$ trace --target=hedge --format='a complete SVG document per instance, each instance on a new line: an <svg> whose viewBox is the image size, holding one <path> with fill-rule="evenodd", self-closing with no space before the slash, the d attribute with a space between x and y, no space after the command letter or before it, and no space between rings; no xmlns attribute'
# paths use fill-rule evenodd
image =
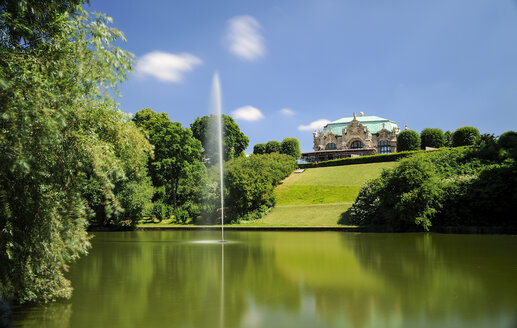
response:
<svg viewBox="0 0 517 328"><path fill-rule="evenodd" d="M345 158L326 161L315 163L310 163L298 164L299 168L311 168L322 167L337 166L369 163L386 162L396 161L402 158L410 156L414 154L423 152L425 151L419 150L417 151L405 151L394 153L372 155L356 157L349 157Z"/></svg>

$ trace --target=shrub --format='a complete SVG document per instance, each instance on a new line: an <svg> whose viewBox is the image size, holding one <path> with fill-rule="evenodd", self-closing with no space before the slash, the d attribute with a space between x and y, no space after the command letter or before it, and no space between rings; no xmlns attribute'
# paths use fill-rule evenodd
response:
<svg viewBox="0 0 517 328"><path fill-rule="evenodd" d="M258 155L267 153L266 152L266 144L264 143L257 143L256 145L255 143L253 150L253 154Z"/></svg>
<svg viewBox="0 0 517 328"><path fill-rule="evenodd" d="M397 151L409 151L416 150L420 149L420 142L421 144L420 136L416 131L410 130L405 130L401 132L400 132L397 137Z"/></svg>
<svg viewBox="0 0 517 328"><path fill-rule="evenodd" d="M277 185L295 169L296 163L293 157L283 154L268 154L264 155L251 155L248 157L235 159L229 162L225 171L225 199L226 197L225 208L226 212L229 219L234 221L242 219L257 218L256 213L265 213L267 209L273 206L275 202L274 198L273 189Z"/></svg>
<svg viewBox="0 0 517 328"><path fill-rule="evenodd" d="M427 128L423 130L422 131L420 135L421 141L421 148L424 149L427 147L438 148L444 147L445 143L445 139L444 134L442 130L437 128Z"/></svg>
<svg viewBox="0 0 517 328"><path fill-rule="evenodd" d="M500 136L498 140L498 145L502 148L507 151L510 156L517 160L517 132L511 131L507 131Z"/></svg>
<svg viewBox="0 0 517 328"><path fill-rule="evenodd" d="M428 229L432 226L517 226L517 221L511 214L517 199L517 166L514 161L500 156L484 156L492 152L492 138L485 137L486 142L480 143L478 148L461 147L430 152L423 152L402 160L399 166L382 172L380 177L362 187L354 204L347 212L343 213L340 223L366 225L383 225L400 230Z"/></svg>
<svg viewBox="0 0 517 328"><path fill-rule="evenodd" d="M280 153L282 149L280 142L272 140L272 141L267 142L266 147L266 153L269 154L275 152Z"/></svg>
<svg viewBox="0 0 517 328"><path fill-rule="evenodd" d="M296 159L300 158L301 155L300 144L297 138L286 138L282 141L281 145L282 149L280 153L292 156Z"/></svg>
<svg viewBox="0 0 517 328"><path fill-rule="evenodd" d="M459 128L453 133L452 138L452 143L453 147L464 146L468 146L473 145L480 136L479 130L474 127L467 126Z"/></svg>

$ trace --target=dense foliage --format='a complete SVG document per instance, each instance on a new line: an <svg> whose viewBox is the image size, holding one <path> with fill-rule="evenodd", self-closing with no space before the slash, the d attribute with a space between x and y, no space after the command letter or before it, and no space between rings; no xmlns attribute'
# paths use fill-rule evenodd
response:
<svg viewBox="0 0 517 328"><path fill-rule="evenodd" d="M453 145L452 141L452 137L453 133L449 131L446 131L444 134L444 146L447 147L452 147Z"/></svg>
<svg viewBox="0 0 517 328"><path fill-rule="evenodd" d="M269 154L276 152L277 153L281 153L282 149L282 147L281 143L275 140L271 140L266 143L266 153Z"/></svg>
<svg viewBox="0 0 517 328"><path fill-rule="evenodd" d="M297 138L286 138L282 141L281 146L282 147L281 152L283 154L290 155L296 159L300 158L301 155L300 144Z"/></svg>
<svg viewBox="0 0 517 328"><path fill-rule="evenodd" d="M416 131L410 130L402 130L397 136L397 151L409 151L418 150L420 149L421 139L420 141L420 136Z"/></svg>
<svg viewBox="0 0 517 328"><path fill-rule="evenodd" d="M122 221L140 214L144 209L149 185L146 181L145 169L142 165L150 149L146 141L108 95L108 90L127 77L126 72L131 68L132 56L112 44L123 36L121 32L109 26L111 19L100 15L90 15L77 6L78 1L0 1L0 132L0 298L11 299L18 302L45 301L71 296L71 285L64 275L67 265L86 252L89 246L86 230L88 216L101 212L109 220ZM132 197L134 189L144 196L136 200Z"/></svg>
<svg viewBox="0 0 517 328"><path fill-rule="evenodd" d="M296 167L296 163L293 157L289 155L274 153L273 154L255 155L236 158L226 163L224 174L225 200L225 222L255 219L259 218L267 212L275 203L273 191L274 187L279 184L281 180L288 176ZM219 189L216 179L216 174L212 173L212 181L214 181L211 195L216 196L209 199L212 202L212 206L206 208L200 222L207 223L220 222L219 196L216 194Z"/></svg>
<svg viewBox="0 0 517 328"><path fill-rule="evenodd" d="M424 149L427 147L436 148L440 148L445 146L445 139L444 134L442 130L437 128L427 128L422 130L420 135L421 141L421 148Z"/></svg>
<svg viewBox="0 0 517 328"><path fill-rule="evenodd" d="M218 158L218 151L216 134L217 128L216 119L219 118L215 115L199 117L190 125L194 137L199 140L202 144L205 159L208 166L214 165L218 161L213 159ZM223 114L222 128L223 138L223 157L225 161L242 155L249 143L249 139L242 133L232 117Z"/></svg>
<svg viewBox="0 0 517 328"><path fill-rule="evenodd" d="M386 225L399 230L423 229L427 230L432 226L517 226L516 216L508 215L514 211L513 205L517 203L517 167L515 159L511 154L517 149L517 143L505 144L505 137L498 140L486 134L472 147L461 147L417 154L401 161L396 168L384 171L381 176L362 187L355 203L343 216L342 222L363 225ZM510 131L507 135L513 135Z"/></svg>
<svg viewBox="0 0 517 328"><path fill-rule="evenodd" d="M183 223L199 214L200 195L203 191L201 182L205 174L206 169L201 161L202 155L202 147L200 141L194 138L190 129L182 127L180 123L172 122L166 113L158 114L147 108L136 113L134 120L148 135L150 143L154 146L154 158L149 158L149 168L156 193L153 198L155 205L152 215L160 220L173 216L178 222Z"/></svg>
<svg viewBox="0 0 517 328"><path fill-rule="evenodd" d="M266 144L264 143L258 143L254 145L253 150L253 154L258 155L265 154L266 152Z"/></svg>
<svg viewBox="0 0 517 328"><path fill-rule="evenodd" d="M466 146L473 145L480 136L479 130L474 127L466 126L464 127L459 128L453 133L452 138L452 146L455 147Z"/></svg>

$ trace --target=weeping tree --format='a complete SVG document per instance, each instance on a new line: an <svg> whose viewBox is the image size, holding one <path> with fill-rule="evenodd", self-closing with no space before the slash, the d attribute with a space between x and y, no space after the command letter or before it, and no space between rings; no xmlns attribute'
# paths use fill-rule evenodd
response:
<svg viewBox="0 0 517 328"><path fill-rule="evenodd" d="M89 249L89 238L85 229L89 216L94 214L84 193L85 186L93 179L98 183L97 196L101 198L105 213L123 213L121 201L117 196L116 186L139 167L138 160L134 163L130 160L139 147L129 144L116 146L112 141L118 136L118 131L102 129L110 112L117 112L117 105L109 96L107 91L126 78L132 64L132 55L113 45L116 40L123 39L123 34L110 26L111 18L96 14L92 16L79 6L82 1L51 0L47 1L31 0L0 0L0 135L0 298L22 303L38 301L45 302L60 298L70 297L72 289L64 274L69 264ZM118 112L112 119L131 130L131 125L124 125L127 118ZM138 136L134 136L144 148L149 146Z"/></svg>

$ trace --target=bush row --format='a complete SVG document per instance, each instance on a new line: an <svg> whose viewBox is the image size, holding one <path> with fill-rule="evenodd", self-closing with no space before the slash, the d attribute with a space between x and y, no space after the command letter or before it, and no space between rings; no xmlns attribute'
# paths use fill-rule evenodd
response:
<svg viewBox="0 0 517 328"><path fill-rule="evenodd" d="M401 152L385 154L381 154L364 156L356 157L349 157L345 158L326 161L315 163L308 163L298 164L299 168L312 168L321 167L336 166L358 164L385 162L396 161L403 158L410 156L414 154L422 152L423 151L405 151Z"/></svg>

